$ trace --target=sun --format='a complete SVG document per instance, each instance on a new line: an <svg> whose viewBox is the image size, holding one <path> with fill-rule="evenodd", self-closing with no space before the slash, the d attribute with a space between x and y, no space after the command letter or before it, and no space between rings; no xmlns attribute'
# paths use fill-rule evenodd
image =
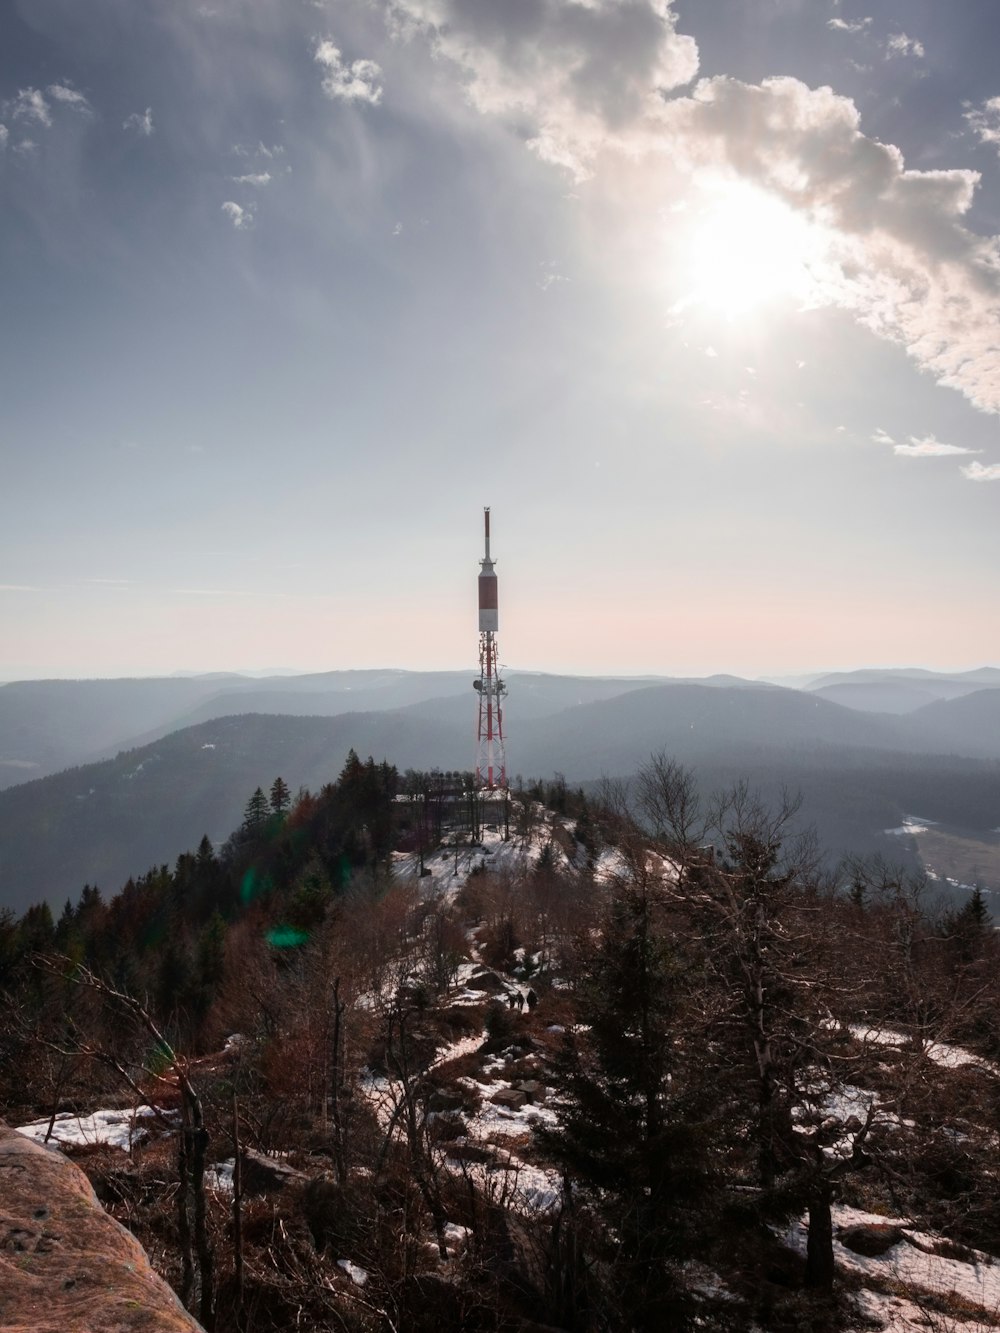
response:
<svg viewBox="0 0 1000 1333"><path fill-rule="evenodd" d="M830 278L830 239L824 228L797 212L779 198L747 182L713 180L701 185L698 205L690 210L686 237L677 256L680 264L679 280L685 291L676 308L703 307L734 319L777 304L807 306L823 302L822 293Z"/></svg>

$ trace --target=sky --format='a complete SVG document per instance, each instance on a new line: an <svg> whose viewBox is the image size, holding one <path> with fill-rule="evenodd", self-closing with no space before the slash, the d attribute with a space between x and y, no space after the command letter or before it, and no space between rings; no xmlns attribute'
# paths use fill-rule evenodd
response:
<svg viewBox="0 0 1000 1333"><path fill-rule="evenodd" d="M961 670L1000 661L996 587L1000 558L1000 83L995 0L393 0L5 0L0 18L0 679L278 668L477 668L476 587L484 505L490 505L500 591L500 660L517 668L584 673L757 675L897 664Z"/></svg>

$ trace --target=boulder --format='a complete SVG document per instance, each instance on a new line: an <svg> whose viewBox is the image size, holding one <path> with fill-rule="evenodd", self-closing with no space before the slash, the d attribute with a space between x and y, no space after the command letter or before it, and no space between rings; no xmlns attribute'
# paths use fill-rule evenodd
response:
<svg viewBox="0 0 1000 1333"><path fill-rule="evenodd" d="M880 1257L904 1238L904 1232L900 1227L890 1224L859 1224L841 1228L837 1231L836 1236L840 1243L853 1252L866 1257Z"/></svg>
<svg viewBox="0 0 1000 1333"><path fill-rule="evenodd" d="M537 1080L523 1080L514 1085L516 1089L524 1093L529 1102L537 1105L545 1102L547 1094L547 1089L545 1085Z"/></svg>
<svg viewBox="0 0 1000 1333"><path fill-rule="evenodd" d="M201 1327L183 1308L169 1285L153 1271L145 1251L135 1237L104 1211L84 1173L57 1150L39 1145L0 1122L0 1327L7 1333L136 1333L200 1333Z"/></svg>
<svg viewBox="0 0 1000 1333"><path fill-rule="evenodd" d="M487 1147L466 1141L443 1144L443 1150L448 1158L455 1160L483 1164L492 1162L495 1157L494 1151Z"/></svg>
<svg viewBox="0 0 1000 1333"><path fill-rule="evenodd" d="M281 1191L291 1186L305 1183L308 1179L306 1174L291 1167L285 1163L251 1148L244 1148L242 1156L242 1172L241 1181L243 1190L250 1194L263 1194Z"/></svg>
<svg viewBox="0 0 1000 1333"><path fill-rule="evenodd" d="M495 993L506 991L506 983L496 972L483 968L473 973L466 982L466 989Z"/></svg>
<svg viewBox="0 0 1000 1333"><path fill-rule="evenodd" d="M513 1088L502 1088L490 1097L490 1101L495 1104L511 1110L521 1110L526 1103L527 1097L524 1091Z"/></svg>

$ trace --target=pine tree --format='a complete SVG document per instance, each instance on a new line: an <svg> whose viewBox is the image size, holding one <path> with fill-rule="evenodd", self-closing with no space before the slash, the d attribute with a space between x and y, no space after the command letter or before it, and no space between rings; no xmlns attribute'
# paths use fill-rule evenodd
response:
<svg viewBox="0 0 1000 1333"><path fill-rule="evenodd" d="M279 775L274 781L270 790L270 808L275 815L281 816L288 810L291 799L290 789Z"/></svg>
<svg viewBox="0 0 1000 1333"><path fill-rule="evenodd" d="M639 1330L679 1329L690 1326L691 1314L679 1272L683 1262L700 1252L712 1218L712 1180L707 1149L712 1136L706 1091L683 1053L685 1024L682 1011L689 988L684 966L657 925L650 887L643 883L621 887L613 902L598 943L584 963L579 988L579 1028L556 1065L560 1128L544 1134L550 1152L572 1180L574 1196L587 1200L602 1224L604 1270L610 1277L601 1299L614 1326Z"/></svg>
<svg viewBox="0 0 1000 1333"><path fill-rule="evenodd" d="M258 786L245 807L242 830L255 836L260 836L265 828L270 812L269 801L262 788Z"/></svg>

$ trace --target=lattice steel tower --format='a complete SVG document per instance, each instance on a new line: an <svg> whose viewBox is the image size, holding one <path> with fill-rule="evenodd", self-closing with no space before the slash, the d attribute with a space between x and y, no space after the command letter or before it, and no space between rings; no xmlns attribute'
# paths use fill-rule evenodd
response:
<svg viewBox="0 0 1000 1333"><path fill-rule="evenodd" d="M498 628L498 600L497 579L490 553L490 510L487 506L484 510L485 534L485 553L478 581L480 676L472 683L478 694L478 743L475 781L478 790L507 792L507 782L503 725L503 700L507 689L499 674L495 634Z"/></svg>

